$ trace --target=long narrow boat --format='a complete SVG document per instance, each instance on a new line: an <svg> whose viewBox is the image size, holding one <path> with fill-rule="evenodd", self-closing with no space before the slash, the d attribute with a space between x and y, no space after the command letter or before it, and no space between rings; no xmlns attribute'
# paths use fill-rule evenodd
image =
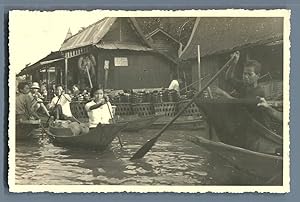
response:
<svg viewBox="0 0 300 202"><path fill-rule="evenodd" d="M275 153L282 148L283 140L282 136L278 135L265 125L263 123L267 117L264 111L256 106L257 102L258 101L245 99L200 99L196 100L196 104L202 109L207 118L208 123L213 126L219 139L226 144L240 147L263 153Z"/></svg>
<svg viewBox="0 0 300 202"><path fill-rule="evenodd" d="M168 127L168 130L196 130L205 128L205 127L203 123L203 119L199 118L190 118L186 116L181 116ZM160 129L170 121L173 117L168 117L164 116L156 120L149 128L154 129Z"/></svg>
<svg viewBox="0 0 300 202"><path fill-rule="evenodd" d="M282 154L283 140L282 136L278 135L261 123L258 119L263 117L263 113L254 119L255 110L261 110L255 105L258 103L252 100L236 99L199 99L195 102L204 112L210 125L215 129L216 134L211 135L210 136L216 135L221 142L215 142L207 139L195 137L189 137L188 139L194 143L205 148L211 152L218 155L232 164L236 168L249 174L257 176L270 182L274 181L282 183L282 175L283 161Z"/></svg>
<svg viewBox="0 0 300 202"><path fill-rule="evenodd" d="M90 129L88 133L85 134L81 133L78 135L74 136L70 128L55 127L51 123L47 132L47 133L55 145L66 147L85 148L101 150L105 150L117 136L120 131L126 127L127 123L123 123L121 124L99 124L96 128Z"/></svg>
<svg viewBox="0 0 300 202"><path fill-rule="evenodd" d="M41 123L40 120L23 120L21 121L17 121L16 124L16 139L17 141L21 141L32 140L34 138L35 138L33 131L39 128Z"/></svg>
<svg viewBox="0 0 300 202"><path fill-rule="evenodd" d="M204 138L198 137L194 137L188 136L187 139L195 144L205 148L207 150L219 156L227 161L233 165L237 169L243 172L252 176L260 177L265 183L276 184L282 184L283 159L282 156L261 153L230 145L219 142L215 142Z"/></svg>
<svg viewBox="0 0 300 202"><path fill-rule="evenodd" d="M148 128L160 117L155 115L154 116L136 117L137 116L130 117L132 116L124 117L118 121L117 119L117 123L121 124L122 123L128 123L126 127L126 128L123 129L123 131L133 132L132 131L136 132L143 129Z"/></svg>

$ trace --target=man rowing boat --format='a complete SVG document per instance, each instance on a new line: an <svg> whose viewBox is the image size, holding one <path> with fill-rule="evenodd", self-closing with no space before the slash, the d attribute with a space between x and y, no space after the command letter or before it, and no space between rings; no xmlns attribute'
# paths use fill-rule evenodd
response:
<svg viewBox="0 0 300 202"><path fill-rule="evenodd" d="M265 97L264 92L262 88L258 85L258 80L260 76L261 70L261 65L258 61L254 60L247 60L244 64L243 68L243 72L242 79L238 79L236 76L236 69L237 65L235 64L228 68L225 75L225 80L227 80L236 91L238 93L234 96L233 96L223 90L219 88L218 88L216 93L220 94L228 98L247 98L251 99L252 97L254 100L257 96L261 97ZM236 54L239 59L240 54L238 51L233 54Z"/></svg>
<svg viewBox="0 0 300 202"><path fill-rule="evenodd" d="M112 107L107 97L103 94L103 90L99 88L95 88L91 90L91 95L93 98L93 100L89 102L85 105L85 108L88 114L89 118L89 127L92 128L96 127L99 123L104 124L109 124L113 116L112 111L113 113Z"/></svg>
<svg viewBox="0 0 300 202"><path fill-rule="evenodd" d="M73 115L72 115L70 107L71 97L67 94L65 94L65 93L62 86L58 85L56 88L56 96L52 99L50 104L49 105L49 110L56 110L55 118L57 119L64 120L70 119L72 120Z"/></svg>

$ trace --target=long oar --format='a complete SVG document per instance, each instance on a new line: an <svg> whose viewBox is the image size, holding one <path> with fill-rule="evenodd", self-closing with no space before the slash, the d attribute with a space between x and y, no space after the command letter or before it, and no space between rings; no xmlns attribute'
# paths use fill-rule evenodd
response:
<svg viewBox="0 0 300 202"><path fill-rule="evenodd" d="M105 85L103 87L103 93L104 93L105 88L107 84L107 78L108 80L107 74L108 76L108 70L104 70L106 71L105 80ZM115 123L115 122L112 115L110 108L107 102L106 103L110 114L111 120L112 118L113 123ZM118 140L121 147L123 147L123 144L120 136L118 134L117 136Z"/></svg>
<svg viewBox="0 0 300 202"><path fill-rule="evenodd" d="M111 118L113 122L114 123L115 123L114 119L112 115L112 113L108 104L108 102L106 102L106 104L108 108ZM117 135L118 140L121 147L123 147L123 144L121 139L119 135Z"/></svg>
<svg viewBox="0 0 300 202"><path fill-rule="evenodd" d="M91 79L88 67L86 65L86 69L88 77L89 83L91 88L93 88L92 80Z"/></svg>
<svg viewBox="0 0 300 202"><path fill-rule="evenodd" d="M60 96L59 96L57 101L55 105L52 110L52 114L51 112L52 115L54 111L55 110L58 104L58 103L62 96L62 92ZM48 122L49 123L51 116L49 116L45 124L47 127ZM43 128L45 127L42 127L43 132L45 132L47 131Z"/></svg>
<svg viewBox="0 0 300 202"><path fill-rule="evenodd" d="M185 87L180 90L180 92L182 92L188 88L198 83L199 81L200 83L200 79L198 80L197 80ZM209 74L207 75L203 78L201 78L201 82L202 80L207 79L205 78L209 76L212 74Z"/></svg>
<svg viewBox="0 0 300 202"><path fill-rule="evenodd" d="M169 126L186 110L204 91L211 83L215 81L222 72L234 61L236 63L239 57L238 58L237 54L233 54L232 56L226 64L213 76L199 92L189 101L187 105L180 110L172 120L161 129L155 137L149 140L134 154L130 160L133 160L142 158L153 146L158 139Z"/></svg>

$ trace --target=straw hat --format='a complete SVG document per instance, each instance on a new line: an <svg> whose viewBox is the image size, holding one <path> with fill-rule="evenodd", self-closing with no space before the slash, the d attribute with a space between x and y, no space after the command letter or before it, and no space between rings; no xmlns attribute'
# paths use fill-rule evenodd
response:
<svg viewBox="0 0 300 202"><path fill-rule="evenodd" d="M40 89L39 84L37 82L33 82L31 88L32 89Z"/></svg>

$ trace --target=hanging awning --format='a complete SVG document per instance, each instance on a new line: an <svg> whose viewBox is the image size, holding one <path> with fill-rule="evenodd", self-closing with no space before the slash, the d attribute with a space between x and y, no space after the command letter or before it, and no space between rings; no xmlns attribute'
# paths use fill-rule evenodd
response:
<svg viewBox="0 0 300 202"><path fill-rule="evenodd" d="M43 69L47 67L49 67L49 65L59 62L64 60L64 58L60 52L58 51L54 52L52 52L48 55L37 62L29 66L28 66L21 70L21 72L17 74L17 76L21 76L24 75L29 74L34 71Z"/></svg>

